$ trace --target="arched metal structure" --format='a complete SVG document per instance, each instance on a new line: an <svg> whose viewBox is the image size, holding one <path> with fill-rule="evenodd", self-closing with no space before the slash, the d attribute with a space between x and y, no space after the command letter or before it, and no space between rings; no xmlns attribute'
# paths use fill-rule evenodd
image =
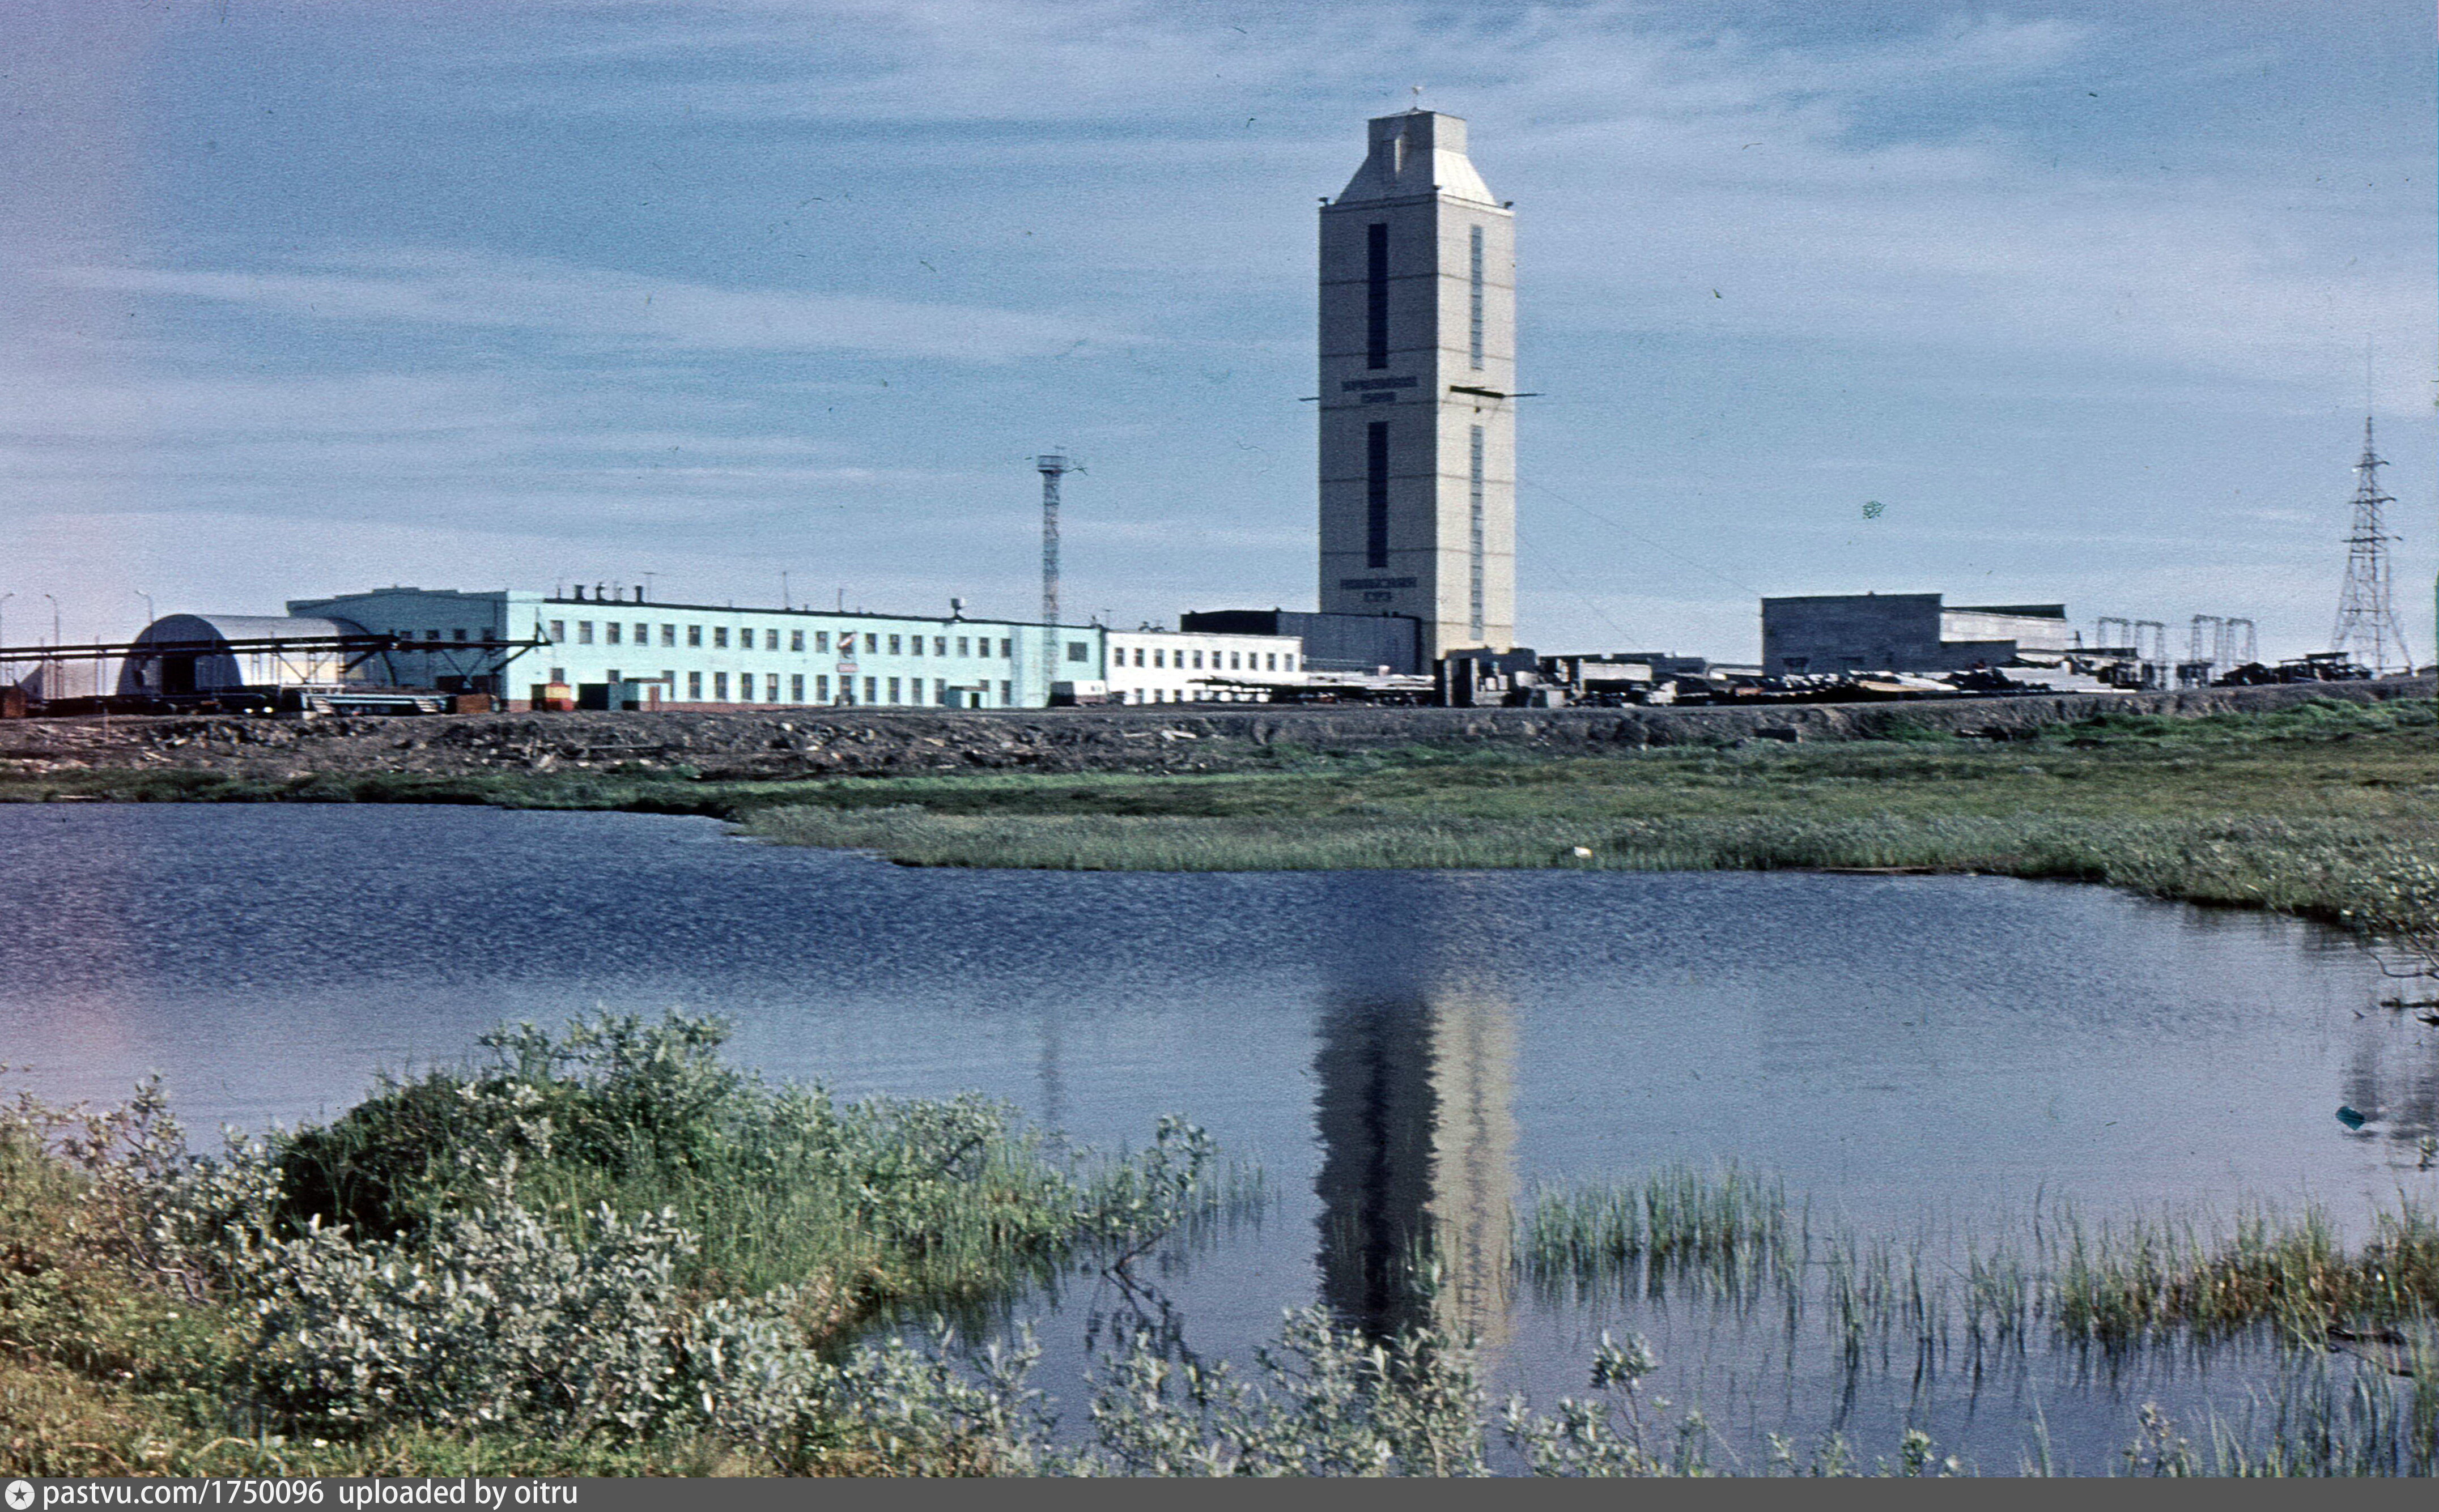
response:
<svg viewBox="0 0 2439 1512"><path fill-rule="evenodd" d="M181 614L166 616L148 626L125 650L117 688L121 695L182 696L306 687L335 687L350 680L348 673L364 653L345 649L343 641L368 637L363 627L336 618Z"/></svg>

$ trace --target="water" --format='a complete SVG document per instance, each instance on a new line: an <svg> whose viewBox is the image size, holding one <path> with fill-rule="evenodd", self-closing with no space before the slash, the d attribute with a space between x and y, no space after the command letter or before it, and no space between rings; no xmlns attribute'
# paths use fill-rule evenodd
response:
<svg viewBox="0 0 2439 1512"><path fill-rule="evenodd" d="M459 1058L495 1023L679 1007L729 1014L741 1059L851 1095L984 1090L1083 1145L1142 1144L1161 1112L1183 1112L1266 1168L1280 1201L1264 1218L1173 1262L1155 1281L1200 1350L1234 1355L1275 1329L1279 1308L1319 1299L1382 1320L1412 1307L1355 1257L1427 1224L1453 1242L1452 1307L1483 1334L1495 1379L1542 1398L1576 1391L1601 1327L1645 1331L1669 1361L1665 1387L1741 1432L1838 1426L1884 1452L1909 1420L2003 1468L2015 1463L2032 1403L2071 1448L2122 1443L2141 1400L2201 1402L2214 1367L2163 1356L2106 1368L2046 1355L2003 1380L1919 1382L1907 1358L1854 1375L1823 1361L1809 1319L1795 1348L1772 1324L1693 1301L1558 1300L1509 1286L1504 1214L1540 1183L1636 1175L1675 1160L1777 1172L1822 1226L1939 1236L1993 1229L2064 1193L2092 1215L2317 1201L2354 1225L2373 1200L2439 1190L2413 1149L2439 1123L2439 1034L2374 1004L2395 987L2352 942L2295 921L2152 902L2103 890L1991 879L1548 872L1185 875L924 871L738 841L709 821L635 815L378 807L0 806L0 1057L45 1095L112 1098L157 1069L191 1127L328 1117L362 1094L371 1072ZM1042 1332L1045 1386L1074 1401L1086 1332L1129 1299L1088 1276L1018 1307Z"/></svg>

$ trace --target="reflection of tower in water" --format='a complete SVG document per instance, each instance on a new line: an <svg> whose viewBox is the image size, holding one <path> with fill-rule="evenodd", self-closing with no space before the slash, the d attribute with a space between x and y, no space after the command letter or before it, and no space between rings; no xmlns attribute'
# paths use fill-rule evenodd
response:
<svg viewBox="0 0 2439 1512"><path fill-rule="evenodd" d="M1323 1007L1317 1059L1316 1122L1324 1151L1318 1180L1322 1299L1347 1323L1382 1335L1427 1322L1492 1345L1504 1339L1511 1243L1515 1132L1511 1110L1515 1034L1512 1006L1497 994L1470 985L1439 987L1409 981L1398 990L1334 990Z"/></svg>

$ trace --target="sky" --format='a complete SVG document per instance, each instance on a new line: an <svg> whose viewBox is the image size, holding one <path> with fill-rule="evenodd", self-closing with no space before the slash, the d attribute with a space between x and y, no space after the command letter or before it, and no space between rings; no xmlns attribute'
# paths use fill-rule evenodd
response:
<svg viewBox="0 0 2439 1512"><path fill-rule="evenodd" d="M1314 210L1360 164L1366 118L1421 104L1469 118L1474 161L1519 227L1519 638L1539 648L1755 657L1763 595L1941 591L1954 603L2065 602L2073 619L2249 616L2269 656L2328 644L2365 413L2377 420L2404 630L2418 661L2435 661L2431 585L2439 561L2439 218L2432 13L2425 0L1938 3L1223 4L1178 0L673 0L661 4L463 0L0 0L0 643L127 637L156 612L277 613L283 601L400 582L468 590L647 583L655 598L1029 615L1039 605L1039 452L1072 452L1063 521L1068 614L1130 628L1202 609L1314 604Z"/></svg>

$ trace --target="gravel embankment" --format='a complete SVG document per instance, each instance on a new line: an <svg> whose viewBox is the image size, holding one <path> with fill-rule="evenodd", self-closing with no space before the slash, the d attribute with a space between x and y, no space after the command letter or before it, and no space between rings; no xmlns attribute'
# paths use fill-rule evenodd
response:
<svg viewBox="0 0 2439 1512"><path fill-rule="evenodd" d="M2116 696L2063 695L1933 703L1605 709L1144 708L990 712L776 709L763 713L573 714L318 718L161 717L0 721L0 774L37 775L53 771L194 769L272 780L308 774L538 772L619 767L732 778L999 771L1224 771L1280 745L1340 751L1419 744L1492 744L1561 753L1756 739L1865 739L1899 724L1998 738L2110 711L2185 717L2281 708L2319 697L2366 703L2434 696L2439 680L2421 679Z"/></svg>

